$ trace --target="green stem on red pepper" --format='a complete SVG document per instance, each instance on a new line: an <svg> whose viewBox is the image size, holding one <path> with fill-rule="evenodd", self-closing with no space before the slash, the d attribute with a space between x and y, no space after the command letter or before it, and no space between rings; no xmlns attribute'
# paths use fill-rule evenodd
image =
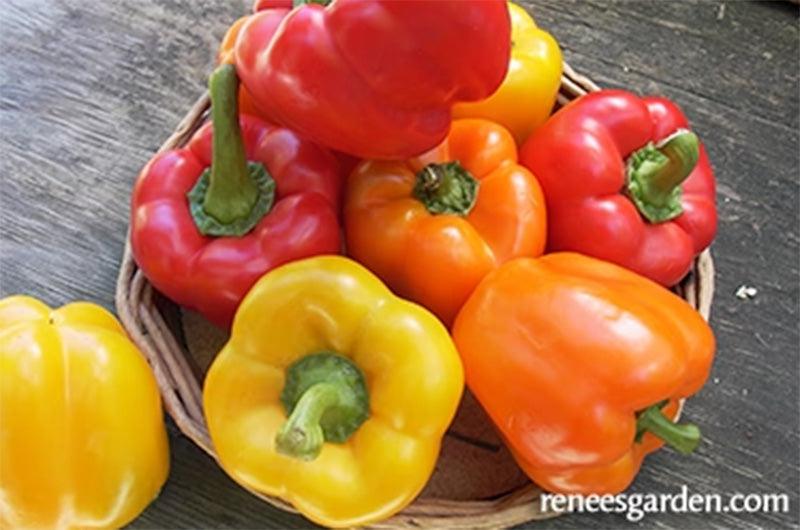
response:
<svg viewBox="0 0 800 530"><path fill-rule="evenodd" d="M196 184L188 194L191 212L199 231L204 235L215 236L242 236L251 230L271 208L274 200L275 184L263 164L247 161L239 120L237 95L239 82L233 65L226 64L218 67L210 77L209 82L213 136L212 165L201 176Z"/></svg>
<svg viewBox="0 0 800 530"><path fill-rule="evenodd" d="M457 162L447 162L449 163L429 164L418 173L413 191L413 195L424 204L428 211L433 214L450 214L466 216L474 206L478 198L479 182L470 173Z"/></svg>
<svg viewBox="0 0 800 530"><path fill-rule="evenodd" d="M643 216L652 223L665 222L682 214L681 198L681 184L695 168L699 157L699 141L696 135L688 130L681 129L658 144L649 144L635 152L629 157L627 168L627 192Z"/></svg>

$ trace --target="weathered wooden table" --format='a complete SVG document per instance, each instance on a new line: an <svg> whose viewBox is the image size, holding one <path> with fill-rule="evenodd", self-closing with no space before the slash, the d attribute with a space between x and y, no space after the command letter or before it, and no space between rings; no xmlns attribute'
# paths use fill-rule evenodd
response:
<svg viewBox="0 0 800 530"><path fill-rule="evenodd" d="M674 494L685 483L693 493L789 493L791 501L789 514L664 514L648 516L640 525L659 528L797 526L800 506L798 359L799 247L798 216L800 157L798 142L798 84L799 60L798 7L786 3L696 2L575 2L526 0L540 24L554 32L572 66L604 85L667 95L683 106L707 147L719 181L720 232L713 249L717 267L717 293L711 319L720 343L713 373L705 389L687 405L686 417L702 426L706 440L695 454L684 458L667 450L649 458L631 491ZM85 298L113 309L114 282L126 232L129 194L135 176L203 89L217 45L228 24L245 11L243 1L221 2L211 0L59 1L2 0L0 10L0 294L31 293L54 305ZM132 525L139 528L238 527L308 527L306 520L279 512L244 492L170 424L172 467L170 479L158 500ZM540 528L615 527L627 523L620 515L575 515L537 524ZM741 285L754 286L758 294L747 300L734 295Z"/></svg>

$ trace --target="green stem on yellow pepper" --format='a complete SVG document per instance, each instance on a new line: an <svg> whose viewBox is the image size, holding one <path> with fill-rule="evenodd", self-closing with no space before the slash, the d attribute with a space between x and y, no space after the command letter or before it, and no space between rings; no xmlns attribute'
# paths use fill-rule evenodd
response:
<svg viewBox="0 0 800 530"><path fill-rule="evenodd" d="M344 443L369 416L369 399L363 374L355 364L341 355L329 352L322 352L301 358L287 369L286 381L280 398L289 417L277 434L275 440L277 452L303 460L313 460L319 455L325 442Z"/></svg>

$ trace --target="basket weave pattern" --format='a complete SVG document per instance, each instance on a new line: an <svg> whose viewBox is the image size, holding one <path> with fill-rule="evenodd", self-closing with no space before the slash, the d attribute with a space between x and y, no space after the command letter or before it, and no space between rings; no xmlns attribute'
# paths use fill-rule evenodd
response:
<svg viewBox="0 0 800 530"><path fill-rule="evenodd" d="M176 308L156 293L133 259L128 241L125 249L116 287L116 305L119 316L128 333L146 357L153 369L161 391L164 406L181 431L216 460L202 410L202 376L193 365L175 324L170 322ZM556 513L542 511L539 502L541 489L530 483L523 487L488 500L453 500L422 497L391 519L374 525L375 528L411 528L426 527L469 528L493 528L506 527L532 520L553 517ZM695 261L691 272L674 290L700 312L707 321L709 316L714 286L714 270L710 253L707 249ZM202 95L158 152L183 146L207 119L210 103L207 95ZM578 74L565 63L558 102L561 106L582 95L600 88L590 80ZM269 503L285 511L296 512L291 506L279 499L252 492Z"/></svg>

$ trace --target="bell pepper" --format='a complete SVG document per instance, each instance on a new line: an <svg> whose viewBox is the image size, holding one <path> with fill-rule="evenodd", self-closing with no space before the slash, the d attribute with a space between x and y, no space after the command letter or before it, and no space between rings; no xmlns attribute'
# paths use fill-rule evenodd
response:
<svg viewBox="0 0 800 530"><path fill-rule="evenodd" d="M245 22L249 19L249 14L236 20L228 29L220 45L217 56L217 60L218 64L234 64L233 51L233 47L240 31ZM252 97L244 85L240 85L238 93L238 113L250 116L260 117L261 114L253 101Z"/></svg>
<svg viewBox="0 0 800 530"><path fill-rule="evenodd" d="M485 120L467 119L454 121L447 140L431 152L404 162L364 161L351 174L345 200L345 227L348 253L373 271L395 292L428 308L449 326L463 303L483 276L500 264L514 257L540 255L545 247L546 221L545 204L537 179L517 162L516 146L510 133L500 125Z"/></svg>
<svg viewBox="0 0 800 530"><path fill-rule="evenodd" d="M540 180L548 205L548 251L575 251L619 264L666 286L675 285L689 272L694 257L710 245L716 233L715 179L704 148L695 134L690 131L686 118L675 104L661 97L642 98L622 90L604 90L581 97L558 112L529 138L520 151L520 159Z"/></svg>
<svg viewBox="0 0 800 530"><path fill-rule="evenodd" d="M621 492L632 482L645 456L665 443L681 452L691 452L701 440L697 426L675 423L679 400L698 392L708 377L715 347L712 331L696 311L674 293L622 267L575 253L553 253L537 259L520 259L507 263L486 277L463 307L454 325L453 336L464 363L467 383L501 433L517 462L530 478L545 489L559 493L610 494Z"/></svg>
<svg viewBox="0 0 800 530"><path fill-rule="evenodd" d="M234 64L234 47L242 27L249 19L251 15L245 15L236 20L228 29L222 40L218 51L217 58L219 64ZM267 10L274 10L275 14L279 15L279 21L294 7L295 2L292 0L255 0L253 4L252 13L256 13ZM301 3L306 3L301 0L297 0Z"/></svg>
<svg viewBox="0 0 800 530"><path fill-rule="evenodd" d="M246 15L236 20L229 28L221 41L217 56L218 64L234 64L234 47L242 27L249 19L251 15ZM253 7L253 13L269 9L274 10L272 14L277 15L276 21L280 21L289 11L293 6L293 0L256 0ZM240 85L238 100L240 114L245 114L258 117L261 117L261 112L257 107L252 97L244 85Z"/></svg>
<svg viewBox="0 0 800 530"><path fill-rule="evenodd" d="M73 303L54 310L32 297L11 296L0 301L0 528L119 528L131 521L157 496L167 477L169 465L168 444L157 384L147 363L112 315L98 306L84 302Z"/></svg>
<svg viewBox="0 0 800 530"><path fill-rule="evenodd" d="M237 80L232 65L222 65L210 80L213 129L209 123L197 132L185 147L157 155L143 170L132 195L131 246L136 262L153 285L175 302L196 310L218 325L227 328L242 297L261 275L278 265L295 259L340 251L339 204L342 184L336 160L332 154L286 129L275 127L249 116L237 118L236 97Z"/></svg>
<svg viewBox="0 0 800 530"><path fill-rule="evenodd" d="M218 51L217 60L219 64L234 64L233 50L236 40L243 25L249 18L249 14L237 20L230 26L221 43ZM239 86L238 102L240 114L245 114L261 118L263 115L256 105L252 97L243 84ZM257 12L268 9L284 9L286 13L292 6L292 0L256 0L253 9ZM341 174L349 174L360 159L334 150L332 153L336 158L339 165Z"/></svg>
<svg viewBox="0 0 800 530"><path fill-rule="evenodd" d="M562 54L557 42L551 35L537 26L533 18L522 7L510 2L508 6L511 19L511 55L507 74L499 88L490 96L482 101L456 104L453 108L453 118L484 118L502 124L513 134L518 145L522 144L532 131L545 122L553 109L560 86L562 69Z"/></svg>
<svg viewBox="0 0 800 530"><path fill-rule="evenodd" d="M331 527L349 527L383 520L408 505L424 486L434 468L443 435L455 413L464 384L459 357L445 328L425 309L395 297L375 276L358 264L344 257L324 256L293 262L269 272L254 286L237 311L230 338L208 371L203 391L204 407L210 434L221 465L234 480L261 493L282 498L314 522Z"/></svg>
<svg viewBox="0 0 800 530"><path fill-rule="evenodd" d="M328 147L360 157L402 159L427 151L442 141L450 127L452 105L457 102L481 100L493 93L507 73L510 45L510 22L505 0L462 1L458 0L418 0L413 3L393 0L336 0L329 2L307 1L289 12L282 2L260 2L255 9L266 8L249 17L227 41L233 41L233 57L239 76L262 115Z"/></svg>

